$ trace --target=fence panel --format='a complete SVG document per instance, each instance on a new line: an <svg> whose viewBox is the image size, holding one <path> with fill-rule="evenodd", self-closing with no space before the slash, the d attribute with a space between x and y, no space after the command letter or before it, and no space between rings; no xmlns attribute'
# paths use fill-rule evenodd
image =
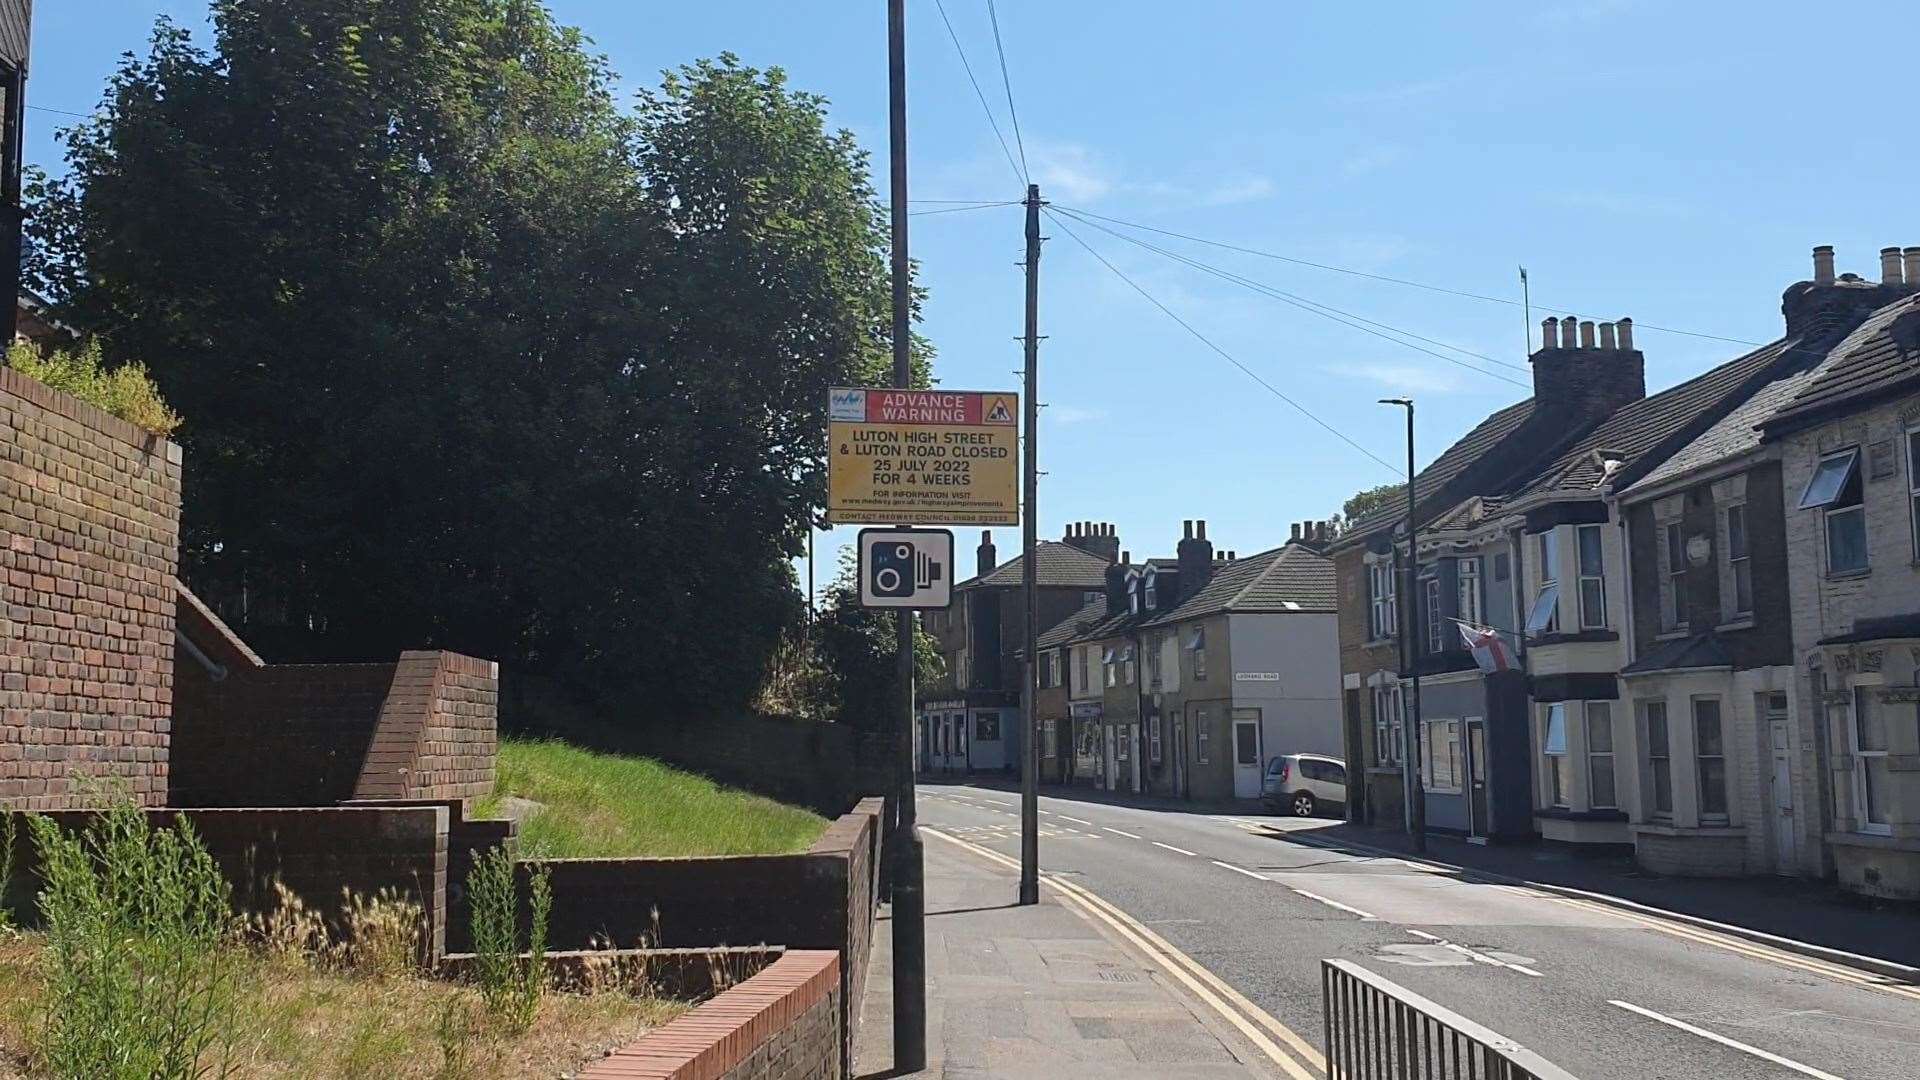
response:
<svg viewBox="0 0 1920 1080"><path fill-rule="evenodd" d="M1573 1076L1511 1040L1351 962L1329 959L1321 962L1325 1051L1330 1080L1577 1080Z"/></svg>

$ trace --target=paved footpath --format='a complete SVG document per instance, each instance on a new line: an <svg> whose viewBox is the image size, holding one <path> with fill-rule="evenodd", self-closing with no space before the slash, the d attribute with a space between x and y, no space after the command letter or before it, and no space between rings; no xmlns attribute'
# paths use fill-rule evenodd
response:
<svg viewBox="0 0 1920 1080"><path fill-rule="evenodd" d="M1018 875L1005 864L941 838L928 837L926 848L928 993L928 1069L912 1074L892 1073L891 924L883 918L877 929L855 1056L856 1077L909 1075L964 1080L1073 1080L1077 1078L1235 1080L1276 1075L1259 1067L1259 1049L1214 1015L1199 998L1122 936L1123 932L1048 888L1038 906L1014 906Z"/></svg>

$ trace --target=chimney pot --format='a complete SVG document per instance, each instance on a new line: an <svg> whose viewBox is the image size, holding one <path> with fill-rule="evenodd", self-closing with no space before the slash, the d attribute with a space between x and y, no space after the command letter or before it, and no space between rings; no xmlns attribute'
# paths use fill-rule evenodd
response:
<svg viewBox="0 0 1920 1080"><path fill-rule="evenodd" d="M1120 557L1120 561L1122 565L1131 564L1131 555L1130 551L1123 551Z"/></svg>
<svg viewBox="0 0 1920 1080"><path fill-rule="evenodd" d="M1316 523L1316 539L1323 542L1330 539L1332 531L1332 524L1328 521L1321 521Z"/></svg>
<svg viewBox="0 0 1920 1080"><path fill-rule="evenodd" d="M1632 337L1633 320L1629 317L1623 317L1616 321L1619 348L1623 350L1630 350L1634 348Z"/></svg>
<svg viewBox="0 0 1920 1080"><path fill-rule="evenodd" d="M1193 521L1189 519L1183 521L1183 539L1193 539Z"/></svg>
<svg viewBox="0 0 1920 1080"><path fill-rule="evenodd" d="M1831 285L1835 283L1835 273L1834 250L1831 245L1820 245L1813 248L1814 276L1813 280L1816 285Z"/></svg>
<svg viewBox="0 0 1920 1080"><path fill-rule="evenodd" d="M1577 320L1572 316L1566 316L1561 321L1560 347L1566 349L1572 349L1577 347Z"/></svg>
<svg viewBox="0 0 1920 1080"><path fill-rule="evenodd" d="M1606 350L1614 350L1618 348L1614 324L1610 322L1603 322L1598 324L1599 338L1599 347Z"/></svg>
<svg viewBox="0 0 1920 1080"><path fill-rule="evenodd" d="M1880 250L1881 270L1881 284L1898 286L1905 283L1900 247L1885 247Z"/></svg>
<svg viewBox="0 0 1920 1080"><path fill-rule="evenodd" d="M1552 317L1548 317L1542 320L1541 328L1542 332L1541 349L1553 349L1559 347L1559 323L1557 319Z"/></svg>
<svg viewBox="0 0 1920 1080"><path fill-rule="evenodd" d="M1580 338L1580 347L1584 349L1591 349L1595 347L1595 324L1591 321L1584 321L1579 324Z"/></svg>
<svg viewBox="0 0 1920 1080"><path fill-rule="evenodd" d="M1920 247L1906 247L1903 252L1903 256L1906 285L1920 287Z"/></svg>
<svg viewBox="0 0 1920 1080"><path fill-rule="evenodd" d="M1196 519L1195 524L1196 529L1195 538L1203 540L1206 539L1206 523L1204 519Z"/></svg>
<svg viewBox="0 0 1920 1080"><path fill-rule="evenodd" d="M1297 522L1292 524L1291 535L1291 540L1296 542L1302 539L1302 532L1301 523Z"/></svg>

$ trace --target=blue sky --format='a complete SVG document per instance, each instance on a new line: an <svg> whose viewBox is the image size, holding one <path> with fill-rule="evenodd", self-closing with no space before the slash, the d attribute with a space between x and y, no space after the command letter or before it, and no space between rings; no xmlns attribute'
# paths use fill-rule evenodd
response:
<svg viewBox="0 0 1920 1080"><path fill-rule="evenodd" d="M1869 3L1828 7L1812 18L1804 5L1613 0L1475 5L1004 0L999 12L1030 171L1051 202L1274 253L1517 300L1516 265L1529 267L1536 304L1637 320L1651 390L1667 386L1744 350L1733 344L1651 331L1649 323L1762 342L1778 334L1780 290L1807 275L1812 244L1836 244L1841 270L1875 276L1880 246L1920 243L1920 147L1911 136L1918 82L1896 47L1920 29L1920 5ZM1182 330L1050 223L1042 267L1042 537L1058 537L1067 521L1111 520L1136 556L1170 554L1183 518L1205 518L1218 545L1248 552L1285 540L1288 522L1331 513L1352 491L1397 477L1329 434ZM1403 393L1419 399L1418 454L1424 462L1490 411L1529 391L1337 324L1075 224L1116 266L1269 383L1387 462L1403 461L1402 419L1375 399ZM652 82L660 69L727 49L830 98L833 118L872 148L883 183L886 122L884 3L553 1L558 18L584 28L631 86ZM1013 207L915 217L912 244L932 293L924 329L939 348L938 377L951 389L1015 388L1019 364L1021 209ZM911 168L915 199L1018 199L1022 186L1000 151L932 0L909 0ZM1149 236L1202 261L1308 299L1524 367L1520 310ZM30 104L87 111L121 51L142 48L157 13L203 27L201 0L90 0L37 5ZM984 0L943 0L975 70L1011 139ZM30 112L29 160L55 168L57 112ZM820 545L820 579L830 578L843 529ZM1525 382L1525 372L1462 358ZM997 532L1004 559L1019 530Z"/></svg>

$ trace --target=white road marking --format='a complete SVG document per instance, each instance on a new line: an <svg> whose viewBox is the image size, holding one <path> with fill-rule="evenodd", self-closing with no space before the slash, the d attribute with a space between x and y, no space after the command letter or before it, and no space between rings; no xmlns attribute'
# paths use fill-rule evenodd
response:
<svg viewBox="0 0 1920 1080"><path fill-rule="evenodd" d="M1105 831L1133 839L1144 839L1140 835L1131 833L1126 831L1110 827L1103 827Z"/></svg>
<svg viewBox="0 0 1920 1080"><path fill-rule="evenodd" d="M1622 1000L1609 1000L1612 1005L1687 1032L1821 1080L1844 1080L1834 1074L1803 1064L1651 1010Z"/></svg>
<svg viewBox="0 0 1920 1080"><path fill-rule="evenodd" d="M1041 815L1054 816L1053 812L1042 809L1037 809L1037 813ZM1071 820L1078 820L1076 819L1068 819Z"/></svg>
<svg viewBox="0 0 1920 1080"><path fill-rule="evenodd" d="M1157 841L1152 841L1151 843L1162 848L1179 853L1184 855L1197 857L1197 853L1192 851Z"/></svg>
<svg viewBox="0 0 1920 1080"><path fill-rule="evenodd" d="M1290 890L1304 897L1365 919L1375 919L1375 915L1309 891L1295 887L1288 886Z"/></svg>
<svg viewBox="0 0 1920 1080"><path fill-rule="evenodd" d="M1271 880L1263 875L1220 860L1212 860L1214 865L1263 881Z"/></svg>
<svg viewBox="0 0 1920 1080"><path fill-rule="evenodd" d="M1010 806L1015 805L1012 801L989 798L981 796L980 801L1002 806Z"/></svg>
<svg viewBox="0 0 1920 1080"><path fill-rule="evenodd" d="M1477 962L1507 969L1538 978L1544 977L1542 973L1529 966L1501 959L1497 957L1479 952L1429 933L1408 928L1408 933L1432 942L1442 947L1469 957Z"/></svg>
<svg viewBox="0 0 1920 1080"><path fill-rule="evenodd" d="M1094 822L1064 814L1058 814L1063 820L1072 821L1083 825L1094 826Z"/></svg>

